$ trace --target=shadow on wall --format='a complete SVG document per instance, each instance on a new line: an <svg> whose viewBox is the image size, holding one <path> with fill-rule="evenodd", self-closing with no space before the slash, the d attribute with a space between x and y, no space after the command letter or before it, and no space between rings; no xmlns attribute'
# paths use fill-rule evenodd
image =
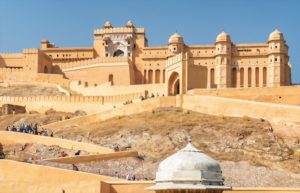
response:
<svg viewBox="0 0 300 193"><path fill-rule="evenodd" d="M1 68L6 67L6 63L2 56L0 54L0 66Z"/></svg>
<svg viewBox="0 0 300 193"><path fill-rule="evenodd" d="M5 157L4 153L3 152L3 146L0 142L0 159L4 159Z"/></svg>
<svg viewBox="0 0 300 193"><path fill-rule="evenodd" d="M52 74L61 74L64 76L62 77L68 79L65 74L62 70L59 65L54 65L52 68Z"/></svg>

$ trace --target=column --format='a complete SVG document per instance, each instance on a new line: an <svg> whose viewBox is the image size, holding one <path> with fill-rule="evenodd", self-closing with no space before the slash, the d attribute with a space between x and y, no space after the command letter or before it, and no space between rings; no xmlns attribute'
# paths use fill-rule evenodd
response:
<svg viewBox="0 0 300 193"><path fill-rule="evenodd" d="M211 88L211 68L208 68L207 73L207 88Z"/></svg>
<svg viewBox="0 0 300 193"><path fill-rule="evenodd" d="M263 67L259 67L259 87L263 87Z"/></svg>
<svg viewBox="0 0 300 193"><path fill-rule="evenodd" d="M238 66L236 69L236 84L237 86L235 87L240 88L240 69Z"/></svg>
<svg viewBox="0 0 300 193"><path fill-rule="evenodd" d="M256 87L256 67L251 67L252 71L252 79L251 82L252 80L251 85L252 87Z"/></svg>
<svg viewBox="0 0 300 193"><path fill-rule="evenodd" d="M164 72L162 68L160 71L160 83L163 83L163 74Z"/></svg>
<svg viewBox="0 0 300 193"><path fill-rule="evenodd" d="M244 68L244 88L248 88L249 87L248 84L248 68L246 65Z"/></svg>

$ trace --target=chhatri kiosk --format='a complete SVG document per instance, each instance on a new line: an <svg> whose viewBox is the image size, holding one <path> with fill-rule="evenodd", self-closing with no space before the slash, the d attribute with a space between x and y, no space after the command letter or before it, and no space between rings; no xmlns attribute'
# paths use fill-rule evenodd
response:
<svg viewBox="0 0 300 193"><path fill-rule="evenodd" d="M159 166L156 176L155 185L145 189L154 191L158 193L221 193L225 190L230 190L231 188L224 185L224 179L221 168L217 161L205 154L200 150L193 146L191 142L186 147L162 161Z"/></svg>

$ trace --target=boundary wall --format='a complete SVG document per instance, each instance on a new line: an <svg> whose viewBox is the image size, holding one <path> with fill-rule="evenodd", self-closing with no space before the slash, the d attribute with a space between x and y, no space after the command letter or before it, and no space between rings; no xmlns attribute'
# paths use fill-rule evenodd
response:
<svg viewBox="0 0 300 193"><path fill-rule="evenodd" d="M3 145L7 145L17 143L36 143L40 144L49 145L47 146L55 145L59 146L63 148L75 150L81 150L86 151L92 153L109 153L113 152L113 150L109 148L104 147L93 144L86 143L70 140L58 138L43 136L34 135L15 132L0 131L0 143Z"/></svg>
<svg viewBox="0 0 300 193"><path fill-rule="evenodd" d="M42 95L38 96L18 97L4 96L0 96L0 105L6 104L10 104L26 106L26 111L33 111L44 112L51 108L60 111L72 112L78 110L83 110L89 113L97 112L113 108L113 104L122 103L128 100L132 100L139 99L140 97L145 95L145 92L138 92L134 93L121 95L109 96L44 96Z"/></svg>
<svg viewBox="0 0 300 193"><path fill-rule="evenodd" d="M144 189L155 184L153 181L134 181L130 182L126 181L103 181L105 182L101 182L101 193L155 193L155 191L150 191ZM300 188L289 188L261 187L233 187L232 190L226 190L222 193L298 193L300 192Z"/></svg>
<svg viewBox="0 0 300 193"><path fill-rule="evenodd" d="M110 180L115 180L111 177L93 174L82 172L50 167L8 160L0 160L0 192L18 193L22 192L23 193L80 193L84 192L89 193L100 193L101 187L101 181Z"/></svg>
<svg viewBox="0 0 300 193"><path fill-rule="evenodd" d="M69 125L80 125L88 123L103 121L116 117L130 115L152 110L158 107L179 107L197 112L213 115L222 116L242 117L246 116L256 118L262 118L268 120L273 126L282 124L295 126L295 128L285 127L290 132L292 136L300 136L300 129L297 129L300 124L300 106L269 103L227 98L210 96L192 95L176 95L178 96L159 97L151 99L148 99L139 103L135 103L110 110L71 119L49 124L44 127L49 128L63 128Z"/></svg>
<svg viewBox="0 0 300 193"><path fill-rule="evenodd" d="M193 95L199 95L218 96L239 99L243 99L263 102L280 103L285 104L300 105L300 86L280 86L282 87L277 87L271 88L267 87L259 88L260 87L254 88L242 88L210 89L195 89L188 91L188 94Z"/></svg>
<svg viewBox="0 0 300 193"><path fill-rule="evenodd" d="M146 91L148 92L148 96L151 96L152 92L156 97L158 93L158 95L161 96L166 93L165 92L165 84L152 84L132 85L113 85L109 82L100 85L94 86L86 86L79 81L72 81L70 84L70 89L85 96L98 96L111 95L109 96L128 94L136 92L142 92Z"/></svg>

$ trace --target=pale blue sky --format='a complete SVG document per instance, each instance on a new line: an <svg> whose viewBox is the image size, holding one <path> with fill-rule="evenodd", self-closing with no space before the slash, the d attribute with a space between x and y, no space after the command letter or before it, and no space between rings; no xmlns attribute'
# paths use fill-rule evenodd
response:
<svg viewBox="0 0 300 193"><path fill-rule="evenodd" d="M223 30L229 33L234 43L255 43L266 42L269 34L277 27L284 35L289 46L289 51L290 59L292 66L293 83L300 83L300 61L299 57L300 49L300 0L186 0L115 0L111 1L91 0L0 0L0 53L21 52L23 48L40 47L40 39L47 39L53 42L60 47L67 47L80 46L87 47L93 45L93 30L102 27L104 21L109 20L115 26L124 26L128 19L132 20L137 27L144 27L150 46L155 45L166 45L169 36L176 31L183 35L186 44L210 44L214 43L216 36Z"/></svg>

